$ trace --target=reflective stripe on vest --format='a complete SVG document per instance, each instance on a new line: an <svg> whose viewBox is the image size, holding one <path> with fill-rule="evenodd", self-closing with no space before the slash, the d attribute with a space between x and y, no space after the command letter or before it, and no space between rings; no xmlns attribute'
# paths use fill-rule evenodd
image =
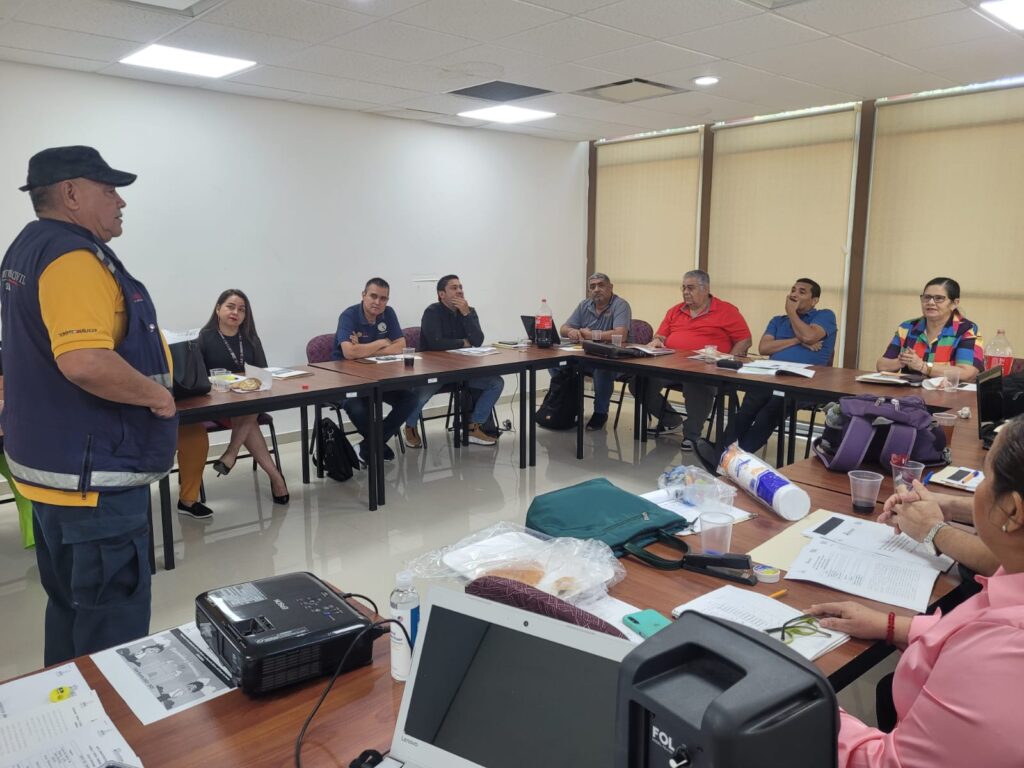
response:
<svg viewBox="0 0 1024 768"><path fill-rule="evenodd" d="M15 477L36 486L59 490L76 491L80 489L80 476L72 474L36 469L22 465L7 455L8 466ZM90 475L92 490L137 487L151 484L167 476L169 472L156 472L142 473L107 471L95 471Z"/></svg>

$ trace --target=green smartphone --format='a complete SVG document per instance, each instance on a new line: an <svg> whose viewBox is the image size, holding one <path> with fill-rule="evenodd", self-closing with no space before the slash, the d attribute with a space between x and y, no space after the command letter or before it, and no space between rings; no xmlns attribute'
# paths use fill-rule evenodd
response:
<svg viewBox="0 0 1024 768"><path fill-rule="evenodd" d="M622 620L625 626L632 630L644 638L649 638L660 630L670 625L671 621L657 611L652 609L646 609L641 611L636 612L625 615Z"/></svg>

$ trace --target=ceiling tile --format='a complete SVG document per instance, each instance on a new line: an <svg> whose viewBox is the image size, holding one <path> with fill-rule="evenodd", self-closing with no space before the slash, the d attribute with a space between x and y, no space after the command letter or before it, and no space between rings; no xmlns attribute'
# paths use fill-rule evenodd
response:
<svg viewBox="0 0 1024 768"><path fill-rule="evenodd" d="M208 83L203 85L204 89L244 96L284 101L288 101L300 95L298 92L253 85L220 79L213 79Z"/></svg>
<svg viewBox="0 0 1024 768"><path fill-rule="evenodd" d="M13 16L18 9L27 1L25 0L0 0L0 19L4 19Z"/></svg>
<svg viewBox="0 0 1024 768"><path fill-rule="evenodd" d="M756 68L817 84L827 88L848 92L863 98L873 98L945 87L950 84L947 80L875 54L836 38L826 38L821 40L739 57L737 61Z"/></svg>
<svg viewBox="0 0 1024 768"><path fill-rule="evenodd" d="M988 38L908 52L902 58L907 62L947 78L961 85L990 81L1024 74L1024 39L1011 35L1004 37Z"/></svg>
<svg viewBox="0 0 1024 768"><path fill-rule="evenodd" d="M461 112L493 106L493 102L485 100L450 94L433 94L418 97L405 101L399 102L397 106L407 109L413 109L451 115L456 115Z"/></svg>
<svg viewBox="0 0 1024 768"><path fill-rule="evenodd" d="M428 122L453 126L468 127L479 125L479 121L468 118L462 118L455 115L440 115L428 119Z"/></svg>
<svg viewBox="0 0 1024 768"><path fill-rule="evenodd" d="M331 40L327 44L335 47L412 62L428 59L477 45L475 40L388 20L381 20Z"/></svg>
<svg viewBox="0 0 1024 768"><path fill-rule="evenodd" d="M775 13L832 34L839 34L898 22L943 12L963 9L963 4L958 0L810 0L781 8Z"/></svg>
<svg viewBox="0 0 1024 768"><path fill-rule="evenodd" d="M739 0L621 0L617 3L583 14L586 18L618 28L659 39L756 15L764 11Z"/></svg>
<svg viewBox="0 0 1024 768"><path fill-rule="evenodd" d="M645 102L645 107L653 111L664 111L676 116L682 120L684 125L689 125L750 117L767 114L763 105L728 99L705 93L691 92L662 97Z"/></svg>
<svg viewBox="0 0 1024 768"><path fill-rule="evenodd" d="M209 23L197 20L180 30L160 40L161 44L221 55L256 61L261 64L279 64L297 52L307 47L307 43L289 38Z"/></svg>
<svg viewBox="0 0 1024 768"><path fill-rule="evenodd" d="M230 78L234 81L332 97L382 104L387 104L410 99L421 94L416 91L377 84L276 67L259 67Z"/></svg>
<svg viewBox="0 0 1024 768"><path fill-rule="evenodd" d="M597 69L558 62L542 56L492 45L481 45L434 59L429 64L442 68L448 77L475 77L479 83L498 79L554 91L573 91L615 81L617 74Z"/></svg>
<svg viewBox="0 0 1024 768"><path fill-rule="evenodd" d="M432 113L418 110L393 107L380 107L379 104L376 108L364 110L368 114L399 119L428 122L437 116Z"/></svg>
<svg viewBox="0 0 1024 768"><path fill-rule="evenodd" d="M373 0L369 2L365 0L316 0L318 2L340 8L378 17L387 17L424 2L426 0Z"/></svg>
<svg viewBox="0 0 1024 768"><path fill-rule="evenodd" d="M350 111L359 111L379 108L379 104L348 99L336 98L314 94L298 94L289 100L293 103L300 103L308 105L325 107Z"/></svg>
<svg viewBox="0 0 1024 768"><path fill-rule="evenodd" d="M550 9L570 14L581 14L591 10L618 2L618 0L529 0L532 4L543 6Z"/></svg>
<svg viewBox="0 0 1024 768"><path fill-rule="evenodd" d="M392 59L339 49L328 46L315 46L306 49L288 58L282 65L290 69L308 71L330 76L375 82L386 82L390 75L408 65Z"/></svg>
<svg viewBox="0 0 1024 768"><path fill-rule="evenodd" d="M644 128L653 127L674 127L675 123L671 121L667 124L664 116L647 109L646 105L656 100L646 100L629 104L621 104L575 94L548 94L520 101L521 106L555 112L561 116L567 115L605 122Z"/></svg>
<svg viewBox="0 0 1024 768"><path fill-rule="evenodd" d="M657 72L678 69L695 65L700 63L714 61L713 57L687 49L661 42L649 42L640 45L580 60L576 63L622 74L628 77L647 76Z"/></svg>
<svg viewBox="0 0 1024 768"><path fill-rule="evenodd" d="M667 42L722 58L728 58L808 41L822 37L822 33L771 14L762 14L737 21L668 38Z"/></svg>
<svg viewBox="0 0 1024 768"><path fill-rule="evenodd" d="M57 68L82 71L96 71L105 66L105 62L89 59L84 59L13 48L0 47L0 60Z"/></svg>
<svg viewBox="0 0 1024 768"><path fill-rule="evenodd" d="M139 43L66 30L13 21L0 25L0 46L4 46L77 58L98 60L107 63L120 59L139 49Z"/></svg>
<svg viewBox="0 0 1024 768"><path fill-rule="evenodd" d="M576 17L570 17L551 24L504 38L500 42L502 46L527 51L561 61L575 61L647 42L643 37Z"/></svg>
<svg viewBox="0 0 1024 768"><path fill-rule="evenodd" d="M104 0L34 0L23 4L14 17L20 21L134 41L147 42L187 24L187 18L176 14L147 10L118 3L111 3Z"/></svg>
<svg viewBox="0 0 1024 768"><path fill-rule="evenodd" d="M227 26L314 43L322 42L373 22L373 17L305 0L230 0L225 5L219 6L204 16L202 20Z"/></svg>
<svg viewBox="0 0 1024 768"><path fill-rule="evenodd" d="M201 87L209 82L209 78L195 76L114 62L100 69L99 74L121 77L136 80L188 87Z"/></svg>
<svg viewBox="0 0 1024 768"><path fill-rule="evenodd" d="M855 32L842 35L846 40L900 60L907 51L952 44L989 37L1006 37L1012 35L974 11L965 9Z"/></svg>
<svg viewBox="0 0 1024 768"><path fill-rule="evenodd" d="M568 92L585 89L614 82L621 77L615 73L572 64L554 63L549 66L544 66L524 71L517 81L530 86L557 92Z"/></svg>
<svg viewBox="0 0 1024 768"><path fill-rule="evenodd" d="M564 18L564 14L516 0L429 0L395 16L394 20L425 28L471 38L480 41L488 41L543 25Z"/></svg>
<svg viewBox="0 0 1024 768"><path fill-rule="evenodd" d="M443 93L487 82L494 78L485 78L449 71L436 67L419 64L411 65L403 64L396 69L374 75L372 81L407 89L430 93ZM367 76L359 79L372 79Z"/></svg>
<svg viewBox="0 0 1024 768"><path fill-rule="evenodd" d="M658 73L651 78L663 83L691 89L697 92L734 100L766 105L780 110L841 103L857 100L853 94L832 90L816 85L769 73L730 61L719 60L712 63L670 72ZM704 88L693 85L693 79L702 75L713 75L720 78L720 83Z"/></svg>

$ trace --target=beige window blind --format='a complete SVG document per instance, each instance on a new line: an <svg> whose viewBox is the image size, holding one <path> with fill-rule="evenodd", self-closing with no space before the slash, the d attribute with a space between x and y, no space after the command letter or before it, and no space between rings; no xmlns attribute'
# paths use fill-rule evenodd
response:
<svg viewBox="0 0 1024 768"><path fill-rule="evenodd" d="M998 328L1005 328L1018 357L1024 353L1024 261L1021 255L1024 233L1024 87L878 106L868 231L859 366L872 369L900 321L921 315L918 297L926 281L937 276L953 277L962 285L961 311L978 324L983 339L991 339Z"/></svg>
<svg viewBox="0 0 1024 768"><path fill-rule="evenodd" d="M837 112L761 123L722 127L716 130L710 220L708 269L714 294L738 306L751 328L754 352L770 318L783 312L786 293L798 277L809 277L821 284L823 291L819 306L833 310L840 325L836 361L841 361L842 327L857 116L853 108Z"/></svg>
<svg viewBox="0 0 1024 768"><path fill-rule="evenodd" d="M597 146L597 188L595 222L595 268L610 275L617 293L630 302L634 319L646 320L656 329L666 310L680 299L681 274L696 264L696 239L700 176L701 135L697 131L663 137Z"/></svg>

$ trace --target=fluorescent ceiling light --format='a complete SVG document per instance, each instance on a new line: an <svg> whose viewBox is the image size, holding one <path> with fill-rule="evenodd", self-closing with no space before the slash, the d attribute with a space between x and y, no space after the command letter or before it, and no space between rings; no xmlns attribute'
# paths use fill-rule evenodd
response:
<svg viewBox="0 0 1024 768"><path fill-rule="evenodd" d="M1006 22L1018 30L1024 30L1024 0L992 0L980 3L980 8L991 15L996 17Z"/></svg>
<svg viewBox="0 0 1024 768"><path fill-rule="evenodd" d="M718 83L720 78L713 76L702 76L694 79L693 83L698 86L710 86Z"/></svg>
<svg viewBox="0 0 1024 768"><path fill-rule="evenodd" d="M120 63L213 78L223 77L255 65L255 62L154 44L147 47L121 60Z"/></svg>
<svg viewBox="0 0 1024 768"><path fill-rule="evenodd" d="M507 105L502 105L459 113L459 117L469 118L492 122L507 123L518 123L544 119L554 117L555 113L542 111Z"/></svg>

